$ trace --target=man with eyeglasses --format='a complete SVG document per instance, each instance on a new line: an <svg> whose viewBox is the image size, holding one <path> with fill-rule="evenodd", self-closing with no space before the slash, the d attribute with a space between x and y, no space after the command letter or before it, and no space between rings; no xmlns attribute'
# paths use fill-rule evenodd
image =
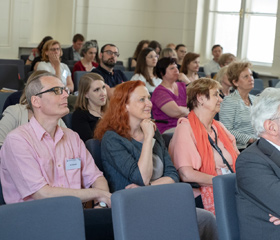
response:
<svg viewBox="0 0 280 240"><path fill-rule="evenodd" d="M7 204L59 196L75 196L81 199L82 202L94 201L96 208L105 208L111 206L111 196L107 182L102 173L95 164L91 155L87 150L83 142L76 133L69 129L58 126L58 120L62 117L69 113L67 101L70 92L68 88L64 86L61 80L51 73L43 73L32 78L26 85L25 92L28 105L32 110L34 115L27 124L21 126L9 133L5 140L0 152L1 166L0 173L4 199ZM86 228L91 232L95 230L95 235L106 236L113 236L111 214L110 209L104 209L100 212L91 209L85 210ZM104 225L100 224L102 220Z"/></svg>
<svg viewBox="0 0 280 240"><path fill-rule="evenodd" d="M279 202L280 196L280 89L272 88L266 88L260 95L256 97L251 108L251 119L252 125L257 134L259 139L241 153L237 159L236 166L237 196L236 194L237 209L240 231L240 239L252 239L256 240L271 239L279 239L280 231L280 219L280 206Z"/></svg>
<svg viewBox="0 0 280 240"><path fill-rule="evenodd" d="M118 48L113 44L106 44L101 48L100 55L100 65L96 68L91 71L99 74L104 78L106 85L107 92L109 97L113 94L114 88L117 85L123 82L126 82L127 80L126 76L124 74L121 70L114 69L114 67L120 54L119 53Z"/></svg>

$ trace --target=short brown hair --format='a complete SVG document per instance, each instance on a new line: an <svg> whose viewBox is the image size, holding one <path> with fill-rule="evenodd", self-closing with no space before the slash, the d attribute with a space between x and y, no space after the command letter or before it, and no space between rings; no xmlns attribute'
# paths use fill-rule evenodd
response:
<svg viewBox="0 0 280 240"><path fill-rule="evenodd" d="M188 107L190 111L197 107L198 105L197 95L204 95L208 100L210 97L210 89L216 88L220 89L221 87L220 83L210 78L202 78L190 83L187 88L187 107Z"/></svg>
<svg viewBox="0 0 280 240"><path fill-rule="evenodd" d="M50 40L46 42L43 47L42 54L42 61L49 62L49 58L47 54L46 56L46 53L53 45L58 44L60 48L60 57L61 57L63 53L61 47L60 43L56 40Z"/></svg>
<svg viewBox="0 0 280 240"><path fill-rule="evenodd" d="M82 43L85 39L83 35L81 34L75 34L73 37L72 42L74 43L78 41L82 41Z"/></svg>
<svg viewBox="0 0 280 240"><path fill-rule="evenodd" d="M247 68L251 68L251 66L252 66L250 62L233 62L228 66L227 73L229 82L230 82L235 89L238 88L234 85L233 81L235 81L237 82L241 73L242 72Z"/></svg>

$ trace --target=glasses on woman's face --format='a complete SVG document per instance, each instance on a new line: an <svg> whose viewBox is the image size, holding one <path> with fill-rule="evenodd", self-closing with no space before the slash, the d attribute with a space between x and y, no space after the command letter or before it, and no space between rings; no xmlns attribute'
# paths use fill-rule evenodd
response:
<svg viewBox="0 0 280 240"><path fill-rule="evenodd" d="M36 96L41 95L41 94L49 92L54 92L56 96L57 95L62 95L63 93L63 89L69 96L70 92L70 91L68 87L55 87L51 88L45 91L37 93L37 94L34 95Z"/></svg>
<svg viewBox="0 0 280 240"><path fill-rule="evenodd" d="M49 50L53 52L58 51L60 51L60 48L50 48Z"/></svg>

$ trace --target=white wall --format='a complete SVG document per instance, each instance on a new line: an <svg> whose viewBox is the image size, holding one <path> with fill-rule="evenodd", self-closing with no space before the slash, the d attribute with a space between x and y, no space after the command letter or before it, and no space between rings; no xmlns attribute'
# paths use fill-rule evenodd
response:
<svg viewBox="0 0 280 240"><path fill-rule="evenodd" d="M185 44L189 51L194 51L201 54L201 62L204 63L209 53L208 45L206 41L207 31L207 12L209 0L102 0L0 0L0 58L18 58L20 48L31 47L36 47L43 37L49 35L58 40L63 46L67 46L71 45L72 37L75 33L80 33L84 35L87 40L92 39L97 39L101 47L106 43L113 43L118 46L121 54L120 59L126 64L128 58L131 57L139 41L143 39L156 40L160 42L164 48L168 43L172 42L176 44L181 43ZM272 67L254 66L254 70L270 75L280 76L280 2L279 0L276 36L275 41L274 62Z"/></svg>

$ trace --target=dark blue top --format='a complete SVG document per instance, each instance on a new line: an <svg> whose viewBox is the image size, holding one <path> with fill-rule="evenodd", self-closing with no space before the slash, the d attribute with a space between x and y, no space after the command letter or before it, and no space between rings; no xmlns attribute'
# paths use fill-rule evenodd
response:
<svg viewBox="0 0 280 240"><path fill-rule="evenodd" d="M113 75L112 73L107 71L107 70L103 68L99 65L98 67L92 70L92 72L100 74L104 79L106 84L110 86L110 87L114 87L119 84L123 82L124 82L128 81L125 75L124 74L121 70L113 70Z"/></svg>
<svg viewBox="0 0 280 240"><path fill-rule="evenodd" d="M141 186L145 186L139 169L137 164L141 154L142 147L142 143L137 141L133 139L129 140L119 135L113 131L107 131L104 135L101 144L101 154L102 162L104 170L104 174L109 184L110 190L112 192L123 189L128 185L133 183ZM153 148L153 153L157 155L162 160L164 167L163 176L161 177L167 176L172 178L175 182L179 182L179 177L177 172L172 162L168 152L165 146L164 140L157 129L154 137L156 141Z"/></svg>

